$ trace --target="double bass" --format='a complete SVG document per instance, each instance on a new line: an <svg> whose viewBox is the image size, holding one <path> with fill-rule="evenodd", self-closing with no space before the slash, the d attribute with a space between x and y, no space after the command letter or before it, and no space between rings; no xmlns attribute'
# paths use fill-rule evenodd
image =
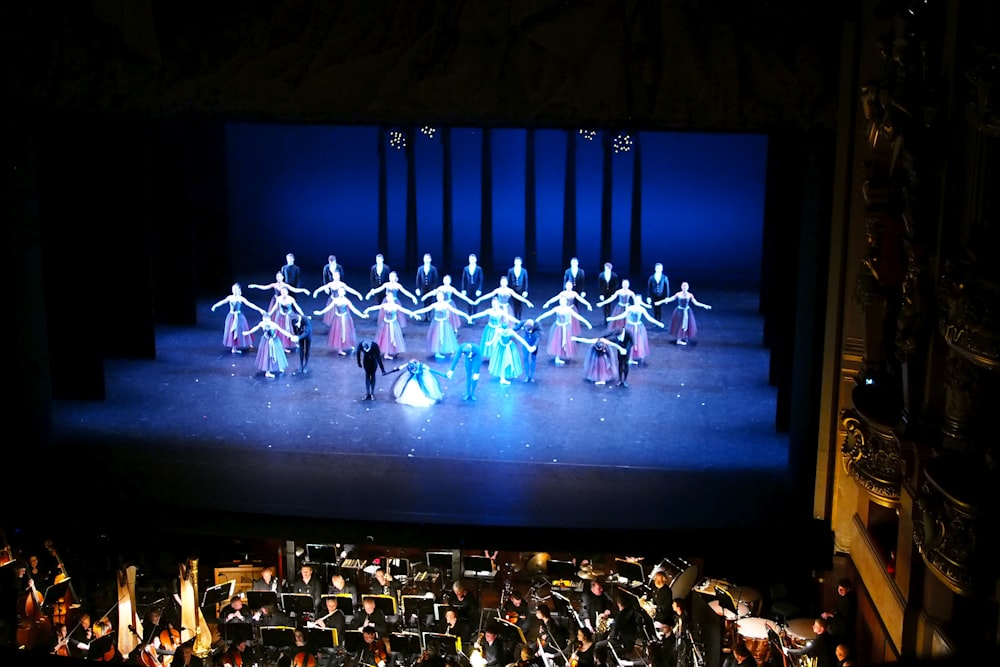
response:
<svg viewBox="0 0 1000 667"><path fill-rule="evenodd" d="M75 609L80 607L79 598L75 590L71 579L61 558L55 549L51 540L45 540L45 547L56 560L59 571L54 580L55 585L66 581L68 586L66 595L55 601L53 605L52 616L53 622L60 623L58 622L67 623L70 609Z"/></svg>

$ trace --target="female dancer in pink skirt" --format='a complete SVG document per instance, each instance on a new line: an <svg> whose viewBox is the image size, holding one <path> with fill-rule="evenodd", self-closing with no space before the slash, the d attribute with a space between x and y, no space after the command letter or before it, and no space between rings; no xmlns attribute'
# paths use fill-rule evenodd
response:
<svg viewBox="0 0 1000 667"><path fill-rule="evenodd" d="M241 354L242 350L253 347L253 338L242 333L250 326L242 310L244 305L264 315L265 311L242 296L240 283L233 283L231 290L231 294L213 305L211 309L213 311L225 304L229 303L229 311L224 326L223 345L230 348L233 354Z"/></svg>
<svg viewBox="0 0 1000 667"><path fill-rule="evenodd" d="M346 296L346 291L344 287L340 287L330 300L326 307L313 313L317 315L331 314L330 327L328 335L328 345L332 350L337 350L339 355L345 356L357 346L357 340L353 318L351 316L352 312L360 317L367 318L368 316L354 307ZM323 321L327 321L326 315Z"/></svg>
<svg viewBox="0 0 1000 667"><path fill-rule="evenodd" d="M392 359L397 355L406 351L405 343L402 330L399 323L400 314L412 317L417 317L413 312L400 306L396 301L392 291L387 291L385 301L378 305L369 307L362 313L367 316L372 311L380 311L376 333L375 340L385 359Z"/></svg>
<svg viewBox="0 0 1000 667"><path fill-rule="evenodd" d="M555 316L550 332L550 336L547 348L548 352L554 357L554 363L558 365L564 364L575 355L576 344L573 338L572 323L575 319L586 325L588 329L592 329L592 325L571 307L564 296L560 296L558 305L535 318L536 323L551 315Z"/></svg>

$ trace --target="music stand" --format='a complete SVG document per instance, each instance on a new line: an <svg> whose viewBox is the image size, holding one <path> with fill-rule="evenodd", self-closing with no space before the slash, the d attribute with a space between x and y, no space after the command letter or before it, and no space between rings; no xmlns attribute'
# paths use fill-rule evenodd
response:
<svg viewBox="0 0 1000 667"><path fill-rule="evenodd" d="M294 628L285 626L266 626L260 628L261 639L262 645L277 648L289 647L294 645Z"/></svg>
<svg viewBox="0 0 1000 667"><path fill-rule="evenodd" d="M453 565L453 553L449 551L445 552L426 552L426 560L428 567L435 568L442 572L450 572Z"/></svg>
<svg viewBox="0 0 1000 667"><path fill-rule="evenodd" d="M405 656L420 655L423 650L423 645L421 636L417 633L399 632L390 633L389 643L391 648L394 653L399 653Z"/></svg>
<svg viewBox="0 0 1000 667"><path fill-rule="evenodd" d="M338 646L337 628L308 628L303 630L307 638L308 645L317 649L332 649Z"/></svg>
<svg viewBox="0 0 1000 667"><path fill-rule="evenodd" d="M277 592L271 591L246 591L247 605L251 610L256 611L261 609L266 606L277 610L279 601Z"/></svg>
<svg viewBox="0 0 1000 667"><path fill-rule="evenodd" d="M339 555L335 545L307 544L305 558L306 562L313 564L321 563L324 564L336 564L339 560Z"/></svg>
<svg viewBox="0 0 1000 667"><path fill-rule="evenodd" d="M351 593L342 593L331 596L323 596L324 598L329 597L335 597L337 600L337 608L347 617L354 616L354 601Z"/></svg>
<svg viewBox="0 0 1000 667"><path fill-rule="evenodd" d="M386 567L388 575L398 580L404 580L408 578L410 573L410 563L408 559L398 558L389 558Z"/></svg>
<svg viewBox="0 0 1000 667"><path fill-rule="evenodd" d="M499 626L500 630L499 634L501 638L507 646L514 646L528 644L522 629L517 625L505 619L498 619Z"/></svg>
<svg viewBox="0 0 1000 667"><path fill-rule="evenodd" d="M346 630L342 639L342 643L345 649L348 654L356 654L363 650L365 646L363 635L361 630Z"/></svg>
<svg viewBox="0 0 1000 667"><path fill-rule="evenodd" d="M422 637L425 648L429 650L433 647L436 651L438 655L445 656L462 654L461 643L461 639L455 636L438 633L424 632Z"/></svg>
<svg viewBox="0 0 1000 667"><path fill-rule="evenodd" d="M493 563L488 557L482 556L467 556L463 558L462 568L466 577L487 578L494 576Z"/></svg>
<svg viewBox="0 0 1000 667"><path fill-rule="evenodd" d="M43 596L42 607L50 607L60 600L65 598L70 581L70 577L65 577L62 581L53 584L47 587Z"/></svg>
<svg viewBox="0 0 1000 667"><path fill-rule="evenodd" d="M637 562L620 559L616 559L615 564L620 582L622 579L626 583L638 582L641 583L645 580L641 563Z"/></svg>
<svg viewBox="0 0 1000 667"><path fill-rule="evenodd" d="M233 622L222 624L222 629L223 639L232 644L236 644L243 640L250 641L254 639L254 629L252 623Z"/></svg>
<svg viewBox="0 0 1000 667"><path fill-rule="evenodd" d="M737 603L731 592L727 589L716 586L715 589L715 594L720 606L723 610L731 612L736 617L738 617L738 608Z"/></svg>
<svg viewBox="0 0 1000 667"><path fill-rule="evenodd" d="M381 610L386 616L397 616L398 612L396 596L388 595L364 595L362 600L366 600L370 599L374 601L377 609Z"/></svg>
<svg viewBox="0 0 1000 667"><path fill-rule="evenodd" d="M286 614L300 616L304 614L310 614L315 613L315 602L311 595L303 593L283 593L281 596L281 604L282 608Z"/></svg>
<svg viewBox="0 0 1000 667"><path fill-rule="evenodd" d="M401 613L406 617L417 616L419 620L425 618L434 614L434 599L426 597L425 595L402 595Z"/></svg>
<svg viewBox="0 0 1000 667"><path fill-rule="evenodd" d="M557 581L567 581L572 582L576 577L578 569L571 561L549 560L547 566L547 573L548 577L553 583Z"/></svg>
<svg viewBox="0 0 1000 667"><path fill-rule="evenodd" d="M438 603L434 603L433 607L434 611L434 617L435 621L440 621L444 618L444 613L447 609L451 608L451 604Z"/></svg>
<svg viewBox="0 0 1000 667"><path fill-rule="evenodd" d="M203 593L201 608L214 607L221 604L228 604L235 592L235 580L230 580L221 584L207 588Z"/></svg>

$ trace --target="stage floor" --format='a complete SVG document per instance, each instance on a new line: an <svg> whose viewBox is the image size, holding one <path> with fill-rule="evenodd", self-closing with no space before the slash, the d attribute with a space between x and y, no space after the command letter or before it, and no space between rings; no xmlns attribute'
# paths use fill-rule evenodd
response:
<svg viewBox="0 0 1000 667"><path fill-rule="evenodd" d="M53 418L54 442L63 461L86 471L96 459L108 466L109 493L140 506L194 508L272 516L356 519L371 521L525 527L703 530L743 525L783 511L788 483L788 438L773 429L776 390L767 383L769 352L763 346L757 293L698 290L699 299L713 305L713 311L698 310L698 344L678 347L666 330L650 329L651 355L631 371L628 388L598 386L583 380L583 355L560 367L541 348L535 382L502 386L483 369L475 402L464 401L464 371L442 382L445 400L427 409L395 404L389 395L394 375L378 378L376 401L364 401L364 377L353 356L340 356L326 347L326 326L316 316L309 373L296 375L298 356L290 353L288 373L271 380L256 372L253 353L234 355L220 345L225 312L210 312L211 299L199 304L198 326L158 328L155 361L106 361L107 400L99 402L56 401ZM410 321L405 328L406 356L387 362L387 368L416 357L445 372L451 364L427 354L426 323ZM482 319L459 331L459 339L478 341L484 325ZM584 314L595 326L590 336L606 331L598 310ZM360 337L374 335L374 320L356 320ZM270 293L247 290L245 296L265 307ZM324 304L305 296L299 303L308 313ZM523 316L540 314L541 293Z"/></svg>

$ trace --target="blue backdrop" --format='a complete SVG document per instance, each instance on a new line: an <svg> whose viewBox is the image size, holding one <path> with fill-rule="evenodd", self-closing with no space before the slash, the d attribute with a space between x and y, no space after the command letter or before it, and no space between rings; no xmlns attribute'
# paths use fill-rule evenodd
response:
<svg viewBox="0 0 1000 667"><path fill-rule="evenodd" d="M439 131L433 138L415 132L417 231L418 256L405 258L406 151L387 150L387 198L389 241L386 248L377 248L379 128L366 126L314 126L232 123L226 129L228 199L234 272L266 281L283 262L286 251L295 253L307 286L317 286L327 256L334 253L347 269L349 282L363 284L375 253L382 252L391 268L414 269L425 251L439 258L443 252L442 223L443 151ZM767 139L765 135L641 132L636 139L641 142L642 212L642 268L632 282L643 281L656 261L663 262L673 283L686 280L757 287L760 275ZM629 258L634 151L614 155L612 162L612 246L609 258L599 248L603 159L600 135L591 142L563 130L537 130L535 167L538 270L556 272L562 268L563 217L567 137L576 142L577 255L585 269L595 274L606 259L626 268ZM509 266L513 256L525 254L524 237L526 129L497 129L492 132L493 263L498 274ZM482 129L454 128L451 132L454 235L452 241L453 266L439 268L457 275L469 252L481 253ZM409 270L400 280L410 282Z"/></svg>

